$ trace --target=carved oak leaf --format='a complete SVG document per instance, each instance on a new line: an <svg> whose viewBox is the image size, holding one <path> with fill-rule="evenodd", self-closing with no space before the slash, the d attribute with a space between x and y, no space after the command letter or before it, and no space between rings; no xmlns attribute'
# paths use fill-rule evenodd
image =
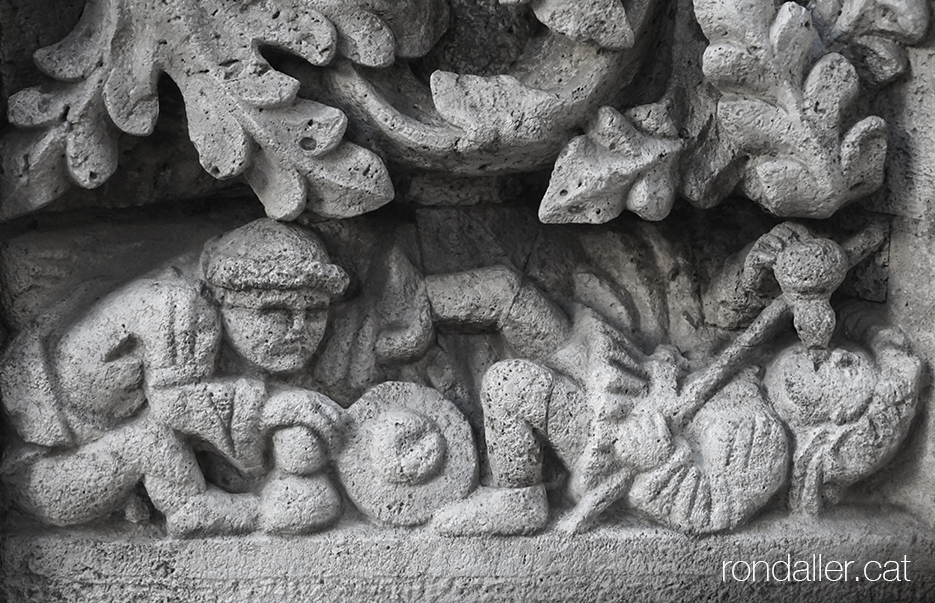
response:
<svg viewBox="0 0 935 603"><path fill-rule="evenodd" d="M7 218L33 211L59 196L71 181L89 189L101 185L117 168L117 140L121 132L144 137L152 132L160 109L155 85L161 72L172 78L183 94L191 137L204 168L219 180L242 174L255 190L272 218L293 219L306 208L326 217L347 217L375 209L393 198L393 188L383 162L370 151L343 141L347 117L336 109L297 97L300 82L273 69L258 50L266 45L299 55L314 65L326 65L339 53L367 65L391 64L397 50L407 56L431 45L448 25L443 0L412 0L396 3L378 0L356 2L283 0L207 1L184 0L170 4L156 0L89 0L77 28L61 42L35 52L36 65L58 82L16 93L9 101L9 120L24 131L11 133L4 142L0 164L0 217ZM422 19L406 20L418 12Z"/></svg>
<svg viewBox="0 0 935 603"><path fill-rule="evenodd" d="M815 35L808 10L790 1L775 11L771 0L695 0L696 17L711 43L704 53L703 73L723 94L716 111L720 127L740 155L748 157L741 183L744 193L771 212L782 217L826 218L844 205L877 189L882 184L886 144L885 122L877 116L866 117L842 133L842 115L859 93L859 83L854 67L841 54L828 53L811 65Z"/></svg>
<svg viewBox="0 0 935 603"><path fill-rule="evenodd" d="M829 50L840 52L854 64L863 78L876 85L888 83L904 72L907 66L907 58L903 46L918 43L923 38L928 26L930 9L927 0L814 0L808 5L814 16L816 27L824 43Z"/></svg>
<svg viewBox="0 0 935 603"><path fill-rule="evenodd" d="M574 138L559 155L546 193L539 210L539 218L544 223L606 223L627 209L648 220L660 220L667 216L673 204L678 181L677 162L682 142L647 135L636 129L629 119L612 108L604 106L600 109L595 120L587 129L585 135Z"/></svg>
<svg viewBox="0 0 935 603"><path fill-rule="evenodd" d="M338 52L356 63L371 67L386 67L392 65L396 56L407 58L418 57L429 51L447 29L449 17L447 2L443 0L361 0L349 2L345 0L312 0L306 4L327 17L338 32Z"/></svg>

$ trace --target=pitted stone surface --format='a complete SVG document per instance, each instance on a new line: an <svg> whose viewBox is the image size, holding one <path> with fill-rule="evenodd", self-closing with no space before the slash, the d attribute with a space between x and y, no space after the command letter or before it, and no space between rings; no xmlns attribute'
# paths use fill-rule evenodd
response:
<svg viewBox="0 0 935 603"><path fill-rule="evenodd" d="M0 135L0 523L3 531L0 597L14 601L484 600L929 600L935 598L935 474L929 363L935 358L931 298L931 99L935 88L929 4L923 0L785 2L766 0L244 0L81 0L51 13L34 0L0 0L0 103L7 117ZM795 558L887 564L889 580L811 578L783 585L737 578L737 568Z"/></svg>

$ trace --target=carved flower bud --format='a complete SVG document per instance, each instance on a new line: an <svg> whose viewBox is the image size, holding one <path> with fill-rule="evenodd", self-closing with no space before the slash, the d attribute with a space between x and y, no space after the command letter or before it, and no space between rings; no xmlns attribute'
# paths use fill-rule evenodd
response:
<svg viewBox="0 0 935 603"><path fill-rule="evenodd" d="M866 410L874 390L876 375L872 362L863 351L838 348L832 351L826 361L816 366L805 349L799 346L794 346L784 351L770 369L766 380L771 402L780 416L794 428L831 422L841 424L855 420Z"/></svg>
<svg viewBox="0 0 935 603"><path fill-rule="evenodd" d="M827 348L833 335L836 324L836 319L834 311L827 298L823 297L818 299L803 299L791 294L794 320L794 326L802 342L808 349Z"/></svg>
<svg viewBox="0 0 935 603"><path fill-rule="evenodd" d="M781 288L792 304L796 331L807 348L826 348L830 342L836 323L835 314L828 301L831 295L843 281L848 267L847 255L839 245L828 239L815 238L796 243L780 254L774 267L774 273Z"/></svg>
<svg viewBox="0 0 935 603"><path fill-rule="evenodd" d="M847 255L837 243L827 239L815 238L794 244L780 254L774 268L774 273L784 293L794 293L810 296L830 296L843 281L848 269Z"/></svg>

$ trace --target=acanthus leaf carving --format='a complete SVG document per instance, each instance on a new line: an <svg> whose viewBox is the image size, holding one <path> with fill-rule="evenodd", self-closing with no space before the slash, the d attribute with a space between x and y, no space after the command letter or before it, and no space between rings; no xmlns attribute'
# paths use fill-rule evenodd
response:
<svg viewBox="0 0 935 603"><path fill-rule="evenodd" d="M677 161L681 147L680 141L645 134L637 129L627 117L610 107L602 107L584 135L574 138L559 155L547 190L539 210L540 220L545 223L606 223L627 209L648 220L658 220L667 216L674 202L677 182Z"/></svg>
<svg viewBox="0 0 935 603"><path fill-rule="evenodd" d="M501 0L503 4L512 4L529 3L538 19L552 29L577 41L585 42L592 41L602 47L619 50L632 47L635 41L635 37L627 17L626 11L620 0L588 0L571 2L567 0L511 0L507 1Z"/></svg>
<svg viewBox="0 0 935 603"><path fill-rule="evenodd" d="M9 121L28 133L10 135L17 142L4 145L4 216L11 217L37 209L63 193L69 180L87 189L99 186L116 171L120 132L142 137L152 133L160 110L155 82L163 72L179 85L185 103L191 137L204 168L219 180L244 174L273 218L293 219L306 208L326 217L347 217L379 207L395 195L389 176L379 156L342 140L347 119L339 110L297 97L300 82L273 69L258 49L269 45L295 54L315 65L327 65L340 51L364 63L393 61L393 34L379 17L361 7L324 3L323 11L357 20L357 30L332 22L325 14L290 0L253 2L241 6L186 4L171 9L157 3L126 3L121 0L90 0L79 24L65 40L35 53L36 64L57 83L24 90L10 98ZM440 25L417 31L437 39ZM377 51L363 47L381 43L380 39L391 44ZM369 35L386 30L387 36Z"/></svg>
<svg viewBox="0 0 935 603"><path fill-rule="evenodd" d="M748 157L740 184L745 194L777 216L826 218L844 205L874 191L882 185L886 143L885 122L877 116L864 117L846 130L847 114L860 89L855 67L838 53L827 53L812 64L815 35L809 10L789 1L774 12L771 3L754 1L726 4L703 1L695 2L697 18L711 44L704 52L703 72L723 94L717 105L718 123L738 155Z"/></svg>
<svg viewBox="0 0 935 603"><path fill-rule="evenodd" d="M863 79L875 85L886 84L904 73L907 65L906 53L901 45L919 43L927 30L930 10L925 0L814 0L808 4L814 18L815 24L824 44L831 50L841 52L852 61Z"/></svg>

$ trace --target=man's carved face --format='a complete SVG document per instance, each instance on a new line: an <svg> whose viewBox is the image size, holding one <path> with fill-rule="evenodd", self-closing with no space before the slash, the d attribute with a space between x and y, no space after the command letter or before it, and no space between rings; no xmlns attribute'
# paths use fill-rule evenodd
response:
<svg viewBox="0 0 935 603"><path fill-rule="evenodd" d="M226 295L222 303L221 312L225 336L236 351L248 362L273 374L293 373L306 366L316 351L324 335L327 324L329 296L315 291L293 291L265 290Z"/></svg>

